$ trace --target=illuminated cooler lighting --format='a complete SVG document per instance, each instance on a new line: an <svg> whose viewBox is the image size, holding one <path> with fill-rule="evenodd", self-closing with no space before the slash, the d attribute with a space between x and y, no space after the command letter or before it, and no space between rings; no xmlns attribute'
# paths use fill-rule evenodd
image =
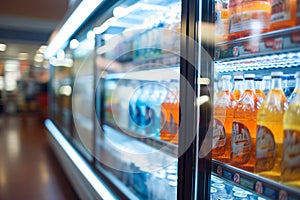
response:
<svg viewBox="0 0 300 200"><path fill-rule="evenodd" d="M110 18L104 22L101 26L97 27L96 26L93 30L95 34L101 34L105 31L118 20L117 19L116 17L112 17Z"/></svg>
<svg viewBox="0 0 300 200"><path fill-rule="evenodd" d="M39 53L44 54L47 47L47 45L41 45L39 49L38 50Z"/></svg>
<svg viewBox="0 0 300 200"><path fill-rule="evenodd" d="M5 44L0 43L0 51L5 51L7 47L7 45Z"/></svg>
<svg viewBox="0 0 300 200"><path fill-rule="evenodd" d="M57 54L57 59L59 60L63 60L65 57L65 52L63 50L59 50L59 52Z"/></svg>
<svg viewBox="0 0 300 200"><path fill-rule="evenodd" d="M79 41L76 39L72 39L70 42L70 48L72 49L76 49L79 45Z"/></svg>
<svg viewBox="0 0 300 200"><path fill-rule="evenodd" d="M102 199L112 199L110 200L116 199L105 185L95 174L91 169L86 162L76 151L70 144L62 135L60 132L50 120L46 120L45 123L46 127L47 127L51 134L65 152L67 155L85 178L91 185L98 194Z"/></svg>
<svg viewBox="0 0 300 200"><path fill-rule="evenodd" d="M44 55L45 58L48 59L55 55L57 51L61 48L72 35L88 17L102 2L104 0L83 0L79 5L74 11L71 16L70 16L62 27L54 37L47 48Z"/></svg>

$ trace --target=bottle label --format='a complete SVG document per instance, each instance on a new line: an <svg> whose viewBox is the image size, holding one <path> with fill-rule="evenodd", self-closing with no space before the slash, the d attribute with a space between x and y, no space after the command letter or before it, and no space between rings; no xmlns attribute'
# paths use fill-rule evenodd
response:
<svg viewBox="0 0 300 200"><path fill-rule="evenodd" d="M267 127L261 126L257 126L257 130L256 147L256 164L255 166L257 171L265 171L270 170L274 167L276 154L276 146L273 134L272 133Z"/></svg>
<svg viewBox="0 0 300 200"><path fill-rule="evenodd" d="M237 13L239 14L232 14L230 17L230 19L229 24L230 22L229 29L229 33L236 33L241 31L242 29L241 17L241 13Z"/></svg>
<svg viewBox="0 0 300 200"><path fill-rule="evenodd" d="M232 154L231 156L234 161L242 164L247 163L250 158L251 146L251 140L250 133L247 127L247 126L242 123L238 122L233 122L232 131Z"/></svg>
<svg viewBox="0 0 300 200"><path fill-rule="evenodd" d="M226 136L225 129L222 122L220 120L216 119L214 119L213 126L213 149L220 147L221 147L225 146L226 142Z"/></svg>
<svg viewBox="0 0 300 200"><path fill-rule="evenodd" d="M293 8L290 8L289 0L273 0L272 3L272 10L271 21L272 23L277 22L283 21L286 20L290 20L291 18L291 10L289 10Z"/></svg>
<svg viewBox="0 0 300 200"><path fill-rule="evenodd" d="M299 179L300 177L299 170L300 172L300 133L299 131L289 130L285 130L284 133L283 153L282 166L282 175L287 179L291 180L295 179Z"/></svg>

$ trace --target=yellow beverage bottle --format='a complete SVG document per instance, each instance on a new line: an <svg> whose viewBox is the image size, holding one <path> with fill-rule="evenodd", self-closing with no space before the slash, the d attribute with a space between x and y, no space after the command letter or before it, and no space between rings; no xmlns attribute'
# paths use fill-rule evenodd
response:
<svg viewBox="0 0 300 200"><path fill-rule="evenodd" d="M292 27L296 25L296 0L272 0L271 3L272 9L270 23L270 27L272 30L276 30L285 28Z"/></svg>
<svg viewBox="0 0 300 200"><path fill-rule="evenodd" d="M283 122L283 131L284 136L283 143L283 150L284 154L282 155L281 174L281 180L285 182L289 181L295 186L300 187L300 94L298 93L295 98L295 100L291 103L289 107L286 111L284 115Z"/></svg>
<svg viewBox="0 0 300 200"><path fill-rule="evenodd" d="M242 37L243 37L260 34L261 33L269 31L270 21L271 10L271 6L270 1L266 0L254 0L256 1L250 0L243 0L242 5L242 15L241 19L242 23Z"/></svg>
<svg viewBox="0 0 300 200"><path fill-rule="evenodd" d="M245 82L245 90L240 99L235 107L234 112L234 117L232 127L232 139L231 143L232 147L231 154L231 164L240 168L253 172L254 168L255 155L256 133L256 119L259 102L258 96L256 95L254 87L254 82L255 74L244 74Z"/></svg>
<svg viewBox="0 0 300 200"><path fill-rule="evenodd" d="M213 158L224 162L228 163L230 159L231 145L231 136L233 116L234 107L236 103L236 101L231 92L231 86L230 88L231 82L230 84L231 76L229 75L223 75L222 78L223 86L218 98L217 99L214 106L213 137L213 147L212 154Z"/></svg>
<svg viewBox="0 0 300 200"><path fill-rule="evenodd" d="M283 117L284 113L288 106L287 100L285 95L282 89L282 80L283 72L271 72L272 84L271 89L258 111L257 118L256 148L256 153L255 172L261 175L277 181L280 180L282 152L283 138Z"/></svg>
<svg viewBox="0 0 300 200"><path fill-rule="evenodd" d="M239 100L241 95L243 92L243 76L241 75L235 75L234 78L234 88L233 93L232 91L234 97L236 100L237 101Z"/></svg>
<svg viewBox="0 0 300 200"><path fill-rule="evenodd" d="M292 93L288 98L288 102L291 103L292 103L292 102L298 93L299 93L300 89L300 72L297 72L295 75L296 82L295 87Z"/></svg>

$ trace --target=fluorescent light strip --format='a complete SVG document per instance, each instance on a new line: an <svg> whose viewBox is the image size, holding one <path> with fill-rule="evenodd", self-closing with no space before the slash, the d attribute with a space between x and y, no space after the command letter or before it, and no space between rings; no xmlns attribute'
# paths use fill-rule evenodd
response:
<svg viewBox="0 0 300 200"><path fill-rule="evenodd" d="M52 135L69 157L82 174L91 185L94 189L99 195L102 199L106 199L110 200L113 199L117 199L112 194L107 188L103 182L99 180L99 179L89 167L88 165L79 155L69 143L62 135L58 129L55 126L48 118L45 122L45 124L48 129Z"/></svg>
<svg viewBox="0 0 300 200"><path fill-rule="evenodd" d="M62 27L55 36L48 46L46 50L44 55L46 59L53 57L56 53L65 43L80 26L89 16L101 3L104 0L83 0L67 20Z"/></svg>

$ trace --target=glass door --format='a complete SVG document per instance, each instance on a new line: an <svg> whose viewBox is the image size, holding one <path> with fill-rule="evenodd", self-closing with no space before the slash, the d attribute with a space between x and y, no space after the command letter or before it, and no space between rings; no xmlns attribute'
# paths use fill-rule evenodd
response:
<svg viewBox="0 0 300 200"><path fill-rule="evenodd" d="M100 173L105 175L112 184L120 190L124 198L135 199L176 199L177 193L178 139L180 119L179 115L180 75L180 40L181 18L181 2L177 0L160 1L162 0L148 1L142 0L138 1L125 1L114 5L101 16L95 24L94 30L97 43L95 64L97 69L96 94L97 121L96 134L96 167Z"/></svg>
<svg viewBox="0 0 300 200"><path fill-rule="evenodd" d="M214 5L215 44L214 65L213 115L212 154L212 170L210 194L212 199L221 198L268 199L299 199L300 195L299 178L298 170L300 165L298 158L299 149L297 145L299 118L295 111L298 104L296 96L298 89L297 81L300 61L299 56L300 51L298 19L296 14L299 10L295 1L235 1L215 0Z"/></svg>

